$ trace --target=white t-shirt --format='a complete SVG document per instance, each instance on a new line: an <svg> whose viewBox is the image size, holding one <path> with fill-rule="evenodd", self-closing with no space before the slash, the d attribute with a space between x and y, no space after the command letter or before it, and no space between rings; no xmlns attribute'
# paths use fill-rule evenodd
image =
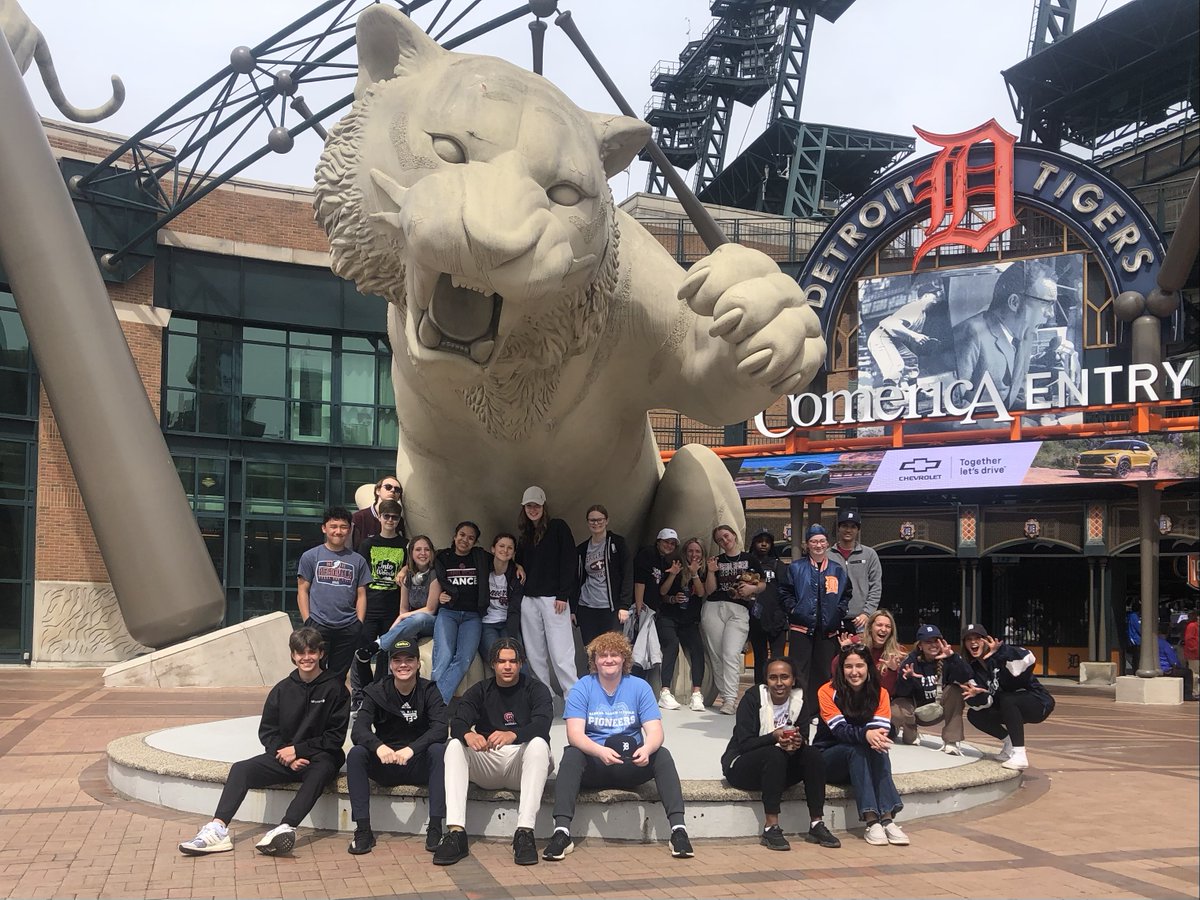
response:
<svg viewBox="0 0 1200 900"><path fill-rule="evenodd" d="M482 621L488 624L499 624L507 621L508 611L508 597L507 580L504 574L498 574L493 571L489 575L489 605Z"/></svg>

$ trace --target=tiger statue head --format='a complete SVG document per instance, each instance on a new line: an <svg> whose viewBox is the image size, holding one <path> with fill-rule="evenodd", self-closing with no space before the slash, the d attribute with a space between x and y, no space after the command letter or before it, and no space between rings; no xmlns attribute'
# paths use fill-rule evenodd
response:
<svg viewBox="0 0 1200 900"><path fill-rule="evenodd" d="M413 369L428 383L431 377L454 387L492 428L488 410L505 390L531 395L505 398L503 405L544 402L563 364L592 346L604 329L618 274L619 234L607 178L624 169L646 142L650 128L638 119L582 111L548 80L497 58L445 51L402 14L378 4L361 13L357 25L359 72L352 109L331 131L316 171L315 216L330 238L332 270L355 283L362 293L380 295L393 304L390 320L395 353L406 352Z"/></svg>

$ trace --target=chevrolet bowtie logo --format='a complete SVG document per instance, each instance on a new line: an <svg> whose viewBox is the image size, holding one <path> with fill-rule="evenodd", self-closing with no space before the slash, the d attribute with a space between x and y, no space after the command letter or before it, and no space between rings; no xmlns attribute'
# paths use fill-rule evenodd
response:
<svg viewBox="0 0 1200 900"><path fill-rule="evenodd" d="M909 460L903 463L899 466L900 470L909 471L919 474L940 468L941 460L921 457Z"/></svg>

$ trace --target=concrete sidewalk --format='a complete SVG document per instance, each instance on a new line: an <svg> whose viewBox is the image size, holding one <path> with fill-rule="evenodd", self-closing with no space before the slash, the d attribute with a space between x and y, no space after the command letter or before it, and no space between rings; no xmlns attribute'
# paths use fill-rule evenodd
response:
<svg viewBox="0 0 1200 900"><path fill-rule="evenodd" d="M1176 707L1117 706L1108 690L1051 685L1059 704L1049 722L1028 729L1032 768L1015 796L982 808L907 824L912 847L871 847L853 835L836 851L796 842L786 855L759 846L756 838L696 841L696 859L673 861L664 845L587 839L563 863L514 867L507 840L473 840L470 858L451 868L434 868L416 836L383 835L372 855L348 856L345 835L304 830L293 857L268 858L252 851L261 826L234 824L235 852L202 858L182 858L175 844L194 835L202 819L114 796L105 779L104 747L111 739L131 733L207 720L258 714L266 690L104 689L97 670L0 669L0 755L4 763L0 797L0 897L355 897L488 898L567 896L646 897L1197 897L1199 827L1197 703ZM968 741L991 742L968 726Z"/></svg>

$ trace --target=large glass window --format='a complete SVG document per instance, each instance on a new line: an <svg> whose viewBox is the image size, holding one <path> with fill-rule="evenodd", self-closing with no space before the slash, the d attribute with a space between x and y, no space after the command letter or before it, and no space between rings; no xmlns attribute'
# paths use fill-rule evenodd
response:
<svg viewBox="0 0 1200 900"><path fill-rule="evenodd" d="M0 439L0 657L15 658L28 646L25 641L30 605L27 600L31 592L33 574L31 561L30 538L33 522L32 477L34 451L32 442Z"/></svg>
<svg viewBox="0 0 1200 900"><path fill-rule="evenodd" d="M239 326L183 318L173 315L167 340L165 422L167 430L283 441L360 446L394 446L399 436L390 377L390 349L382 338L368 338L279 329Z"/></svg>
<svg viewBox="0 0 1200 900"><path fill-rule="evenodd" d="M0 415L28 418L36 415L36 392L32 357L27 336L13 297L10 293L0 291Z"/></svg>

